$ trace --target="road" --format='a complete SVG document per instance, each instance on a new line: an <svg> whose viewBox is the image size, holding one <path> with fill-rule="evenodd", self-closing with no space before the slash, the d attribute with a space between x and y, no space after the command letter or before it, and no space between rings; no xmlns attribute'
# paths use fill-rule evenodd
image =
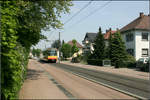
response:
<svg viewBox="0 0 150 100"><path fill-rule="evenodd" d="M108 87L119 91L135 97L137 98L144 99L149 98L150 91L149 88L149 82L148 80L140 79L132 77L128 77L126 76L113 74L101 71L97 71L89 69L77 67L69 65L63 64L51 64L51 65L64 70L66 71L74 74L89 80L100 84Z"/></svg>
<svg viewBox="0 0 150 100"><path fill-rule="evenodd" d="M29 61L27 78L25 81L20 92L19 98L22 99L74 99L144 99L148 98L149 90L148 80L140 79L132 77L122 76L124 75L119 75L102 71L89 69L87 68L77 67L77 65L68 65L60 63L46 63L42 61L31 60Z"/></svg>
<svg viewBox="0 0 150 100"><path fill-rule="evenodd" d="M38 66L42 67L48 73L50 73L53 78L54 78L56 82L54 83L59 84L64 88L65 88L65 92L64 93L67 91L66 95L68 95L69 94L71 98L86 99L135 99L134 97L130 96L115 90L102 85L96 83L88 80L84 78L82 78L67 71L70 70L68 67L74 68L74 67L66 65L62 64L58 64L52 63L54 64L45 63L41 62L40 66L38 63ZM68 70L66 70L66 66L67 66ZM85 71L86 73L86 70Z"/></svg>

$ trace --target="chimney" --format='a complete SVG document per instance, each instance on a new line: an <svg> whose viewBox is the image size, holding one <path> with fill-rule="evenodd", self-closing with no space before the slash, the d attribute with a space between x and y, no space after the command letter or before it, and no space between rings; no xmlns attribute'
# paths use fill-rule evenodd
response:
<svg viewBox="0 0 150 100"><path fill-rule="evenodd" d="M144 15L144 13L142 12L140 12L140 17L141 19Z"/></svg>

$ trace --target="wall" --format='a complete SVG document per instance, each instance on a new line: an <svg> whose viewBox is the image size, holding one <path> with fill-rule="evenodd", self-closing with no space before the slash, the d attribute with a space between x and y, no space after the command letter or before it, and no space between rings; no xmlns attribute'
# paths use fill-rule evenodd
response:
<svg viewBox="0 0 150 100"><path fill-rule="evenodd" d="M134 57L136 57L136 53L135 42L135 31L130 31L126 32L121 34L121 35L126 47L126 51L128 49L134 49ZM133 41L130 41L126 42L126 34L128 34L129 33L133 33Z"/></svg>
<svg viewBox="0 0 150 100"><path fill-rule="evenodd" d="M135 31L136 35L136 60L138 60L140 58L148 58L146 57L142 57L142 48L148 48L149 49L150 33L150 32L146 31ZM143 41L142 38L142 32L148 32L149 33L148 36L148 38L149 36L148 41Z"/></svg>

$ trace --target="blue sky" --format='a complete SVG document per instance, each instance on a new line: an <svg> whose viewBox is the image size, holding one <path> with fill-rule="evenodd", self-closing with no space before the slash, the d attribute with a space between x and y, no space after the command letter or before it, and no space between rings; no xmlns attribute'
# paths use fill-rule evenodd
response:
<svg viewBox="0 0 150 100"><path fill-rule="evenodd" d="M58 39L58 33L61 32L61 40L65 40L65 42L68 42L69 40L76 39L81 45L83 40L86 33L87 32L98 32L98 28L100 27L102 28L102 32L105 33L106 29L112 28L112 30L116 30L116 28L120 28L119 29L126 25L138 17L139 17L139 13L142 12L146 15L150 14L149 13L149 2L147 1L92 1L92 3L66 24L63 27L63 29L59 30L46 31L42 31L42 34L45 34L48 38L49 42L41 41L36 45L36 48L44 49L46 46L46 48L51 46L51 44L53 41ZM77 12L84 6L91 1L73 1L74 6L70 7L70 13L68 14L62 14L62 16L60 19L63 23L67 20ZM103 8L101 7L104 6Z"/></svg>

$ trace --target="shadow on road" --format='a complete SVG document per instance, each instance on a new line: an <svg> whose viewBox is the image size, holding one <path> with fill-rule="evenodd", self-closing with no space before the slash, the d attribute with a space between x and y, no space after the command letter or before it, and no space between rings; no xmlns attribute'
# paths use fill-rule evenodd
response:
<svg viewBox="0 0 150 100"><path fill-rule="evenodd" d="M55 63L55 62L43 60L44 59L41 59L37 61L41 63L43 64L46 63Z"/></svg>
<svg viewBox="0 0 150 100"><path fill-rule="evenodd" d="M35 80L39 79L40 74L44 72L45 71L38 71L33 69L29 69L28 68L27 73L26 79L31 80Z"/></svg>
<svg viewBox="0 0 150 100"><path fill-rule="evenodd" d="M43 63L50 63L48 61L41 59L39 60L38 61L38 62Z"/></svg>

